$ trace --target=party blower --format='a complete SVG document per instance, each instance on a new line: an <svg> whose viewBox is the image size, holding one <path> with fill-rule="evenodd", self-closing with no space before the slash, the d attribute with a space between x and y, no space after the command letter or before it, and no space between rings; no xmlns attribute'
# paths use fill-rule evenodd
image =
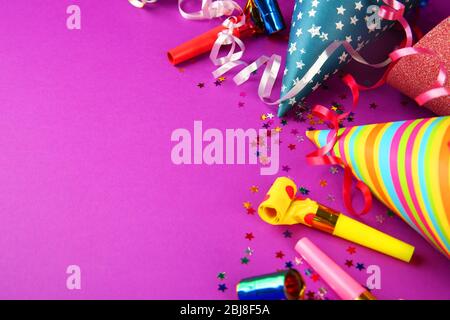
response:
<svg viewBox="0 0 450 320"><path fill-rule="evenodd" d="M303 279L299 272L294 269L290 269L269 274L243 279L238 284L236 288L239 300L298 300L303 299L304 293L306 287Z"/></svg>
<svg viewBox="0 0 450 320"><path fill-rule="evenodd" d="M298 241L295 247L296 250L303 258L336 293L342 300L377 300L368 290L363 287L329 257L317 247L307 238L303 238Z"/></svg>
<svg viewBox="0 0 450 320"><path fill-rule="evenodd" d="M248 0L244 10L245 20L245 24L240 27L233 30L233 35L240 38L240 39L256 35L263 34L271 35L285 29L285 24L280 10L276 0ZM171 63L175 65L193 58L205 53L211 51L219 33L227 28L223 24L213 29L168 51L168 58ZM243 16L237 18L238 22Z"/></svg>
<svg viewBox="0 0 450 320"><path fill-rule="evenodd" d="M275 181L258 209L258 213L263 220L270 224L277 225L290 225L300 223L319 230L326 232L369 248L404 261L409 263L414 251L414 247L408 244L357 221L348 217L341 213L320 204L310 199L296 199L297 187L293 181L286 177L279 177Z"/></svg>

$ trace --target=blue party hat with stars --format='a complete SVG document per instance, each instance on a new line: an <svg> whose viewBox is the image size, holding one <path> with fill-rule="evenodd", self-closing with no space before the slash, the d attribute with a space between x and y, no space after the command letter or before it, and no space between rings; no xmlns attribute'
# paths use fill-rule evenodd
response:
<svg viewBox="0 0 450 320"><path fill-rule="evenodd" d="M304 76L322 53L334 40L347 41L358 51L394 24L395 22L381 19L378 15L379 6L385 4L380 0L296 0L293 14L283 79L281 98L299 81L302 81ZM299 103L309 94L318 88L323 81L336 72L350 60L349 55L341 45L330 57L304 88L294 97L281 103L278 110L278 116L282 117L295 105ZM418 5L419 0L398 0L405 5L406 12Z"/></svg>

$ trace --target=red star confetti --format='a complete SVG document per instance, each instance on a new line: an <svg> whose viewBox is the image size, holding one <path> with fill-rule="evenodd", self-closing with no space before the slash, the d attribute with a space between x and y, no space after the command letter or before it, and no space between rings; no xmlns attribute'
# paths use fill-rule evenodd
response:
<svg viewBox="0 0 450 320"><path fill-rule="evenodd" d="M351 246L349 246L346 250L349 254L353 254L356 253L356 248Z"/></svg>
<svg viewBox="0 0 450 320"><path fill-rule="evenodd" d="M319 275L315 273L311 275L311 278L313 282L317 282L319 279Z"/></svg>
<svg viewBox="0 0 450 320"><path fill-rule="evenodd" d="M246 233L245 238L249 240L250 242L253 238L254 240L254 235L251 233Z"/></svg>
<svg viewBox="0 0 450 320"><path fill-rule="evenodd" d="M315 293L312 291L308 291L306 294L308 300L314 300L315 296Z"/></svg>
<svg viewBox="0 0 450 320"><path fill-rule="evenodd" d="M373 102L369 104L370 109L371 109L375 110L378 106L376 103Z"/></svg>
<svg viewBox="0 0 450 320"><path fill-rule="evenodd" d="M247 209L247 214L252 215L254 215L255 211L256 212L254 208L250 207L252 208L247 208L246 211Z"/></svg>
<svg viewBox="0 0 450 320"><path fill-rule="evenodd" d="M256 193L260 191L259 190L258 186L254 185L253 184L250 188L250 190L252 193Z"/></svg>
<svg viewBox="0 0 450 320"><path fill-rule="evenodd" d="M277 257L275 258L284 259L282 258L286 255L281 251L278 251L279 252L276 252L275 256Z"/></svg>
<svg viewBox="0 0 450 320"><path fill-rule="evenodd" d="M350 268L351 267L353 266L353 261L351 260L346 260L345 265Z"/></svg>
<svg viewBox="0 0 450 320"><path fill-rule="evenodd" d="M197 87L201 88L200 89L205 87L205 84L202 82L201 82L197 84Z"/></svg>
<svg viewBox="0 0 450 320"><path fill-rule="evenodd" d="M296 146L295 144L289 144L288 147L291 151L295 150Z"/></svg>
<svg viewBox="0 0 450 320"><path fill-rule="evenodd" d="M245 103L243 102L238 102L238 106L239 108L243 108L245 105Z"/></svg>

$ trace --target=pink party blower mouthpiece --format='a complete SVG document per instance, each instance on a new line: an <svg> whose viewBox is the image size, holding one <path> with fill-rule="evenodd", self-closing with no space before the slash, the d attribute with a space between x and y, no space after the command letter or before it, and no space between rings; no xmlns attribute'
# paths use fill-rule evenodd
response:
<svg viewBox="0 0 450 320"><path fill-rule="evenodd" d="M296 250L303 258L336 293L342 300L376 300L376 298L372 295L323 252L311 242L308 238L305 237L298 241L295 247Z"/></svg>

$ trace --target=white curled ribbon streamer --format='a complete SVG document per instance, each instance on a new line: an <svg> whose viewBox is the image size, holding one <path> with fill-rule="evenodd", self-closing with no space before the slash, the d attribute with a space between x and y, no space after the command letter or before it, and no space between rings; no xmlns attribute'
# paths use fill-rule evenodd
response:
<svg viewBox="0 0 450 320"><path fill-rule="evenodd" d="M302 78L281 98L274 101L270 100L270 97L281 66L281 56L274 54L269 57L263 55L252 63L243 69L233 77L233 81L238 85L240 85L247 81L253 73L265 64L265 68L258 87L258 95L263 102L269 105L277 105L284 101L294 97L305 88L307 84L311 81L321 68L336 50L343 46L353 59L362 64L376 68L383 68L391 63L390 57L380 63L372 64L368 62L346 41L334 41L321 53L316 61ZM213 76L216 78L221 76L235 67L244 63L239 61L231 60L213 72Z"/></svg>
<svg viewBox="0 0 450 320"><path fill-rule="evenodd" d="M182 17L189 20L200 20L211 19L220 17L225 16L229 16L236 10L242 12L241 8L235 1L229 0L219 0L215 1L211 0L202 0L201 10L189 13L183 10L182 7L186 0L178 0L178 5L179 11Z"/></svg>
<svg viewBox="0 0 450 320"><path fill-rule="evenodd" d="M147 4L154 3L158 1L156 0L129 0L129 3L138 8L142 8Z"/></svg>
<svg viewBox="0 0 450 320"><path fill-rule="evenodd" d="M222 73L224 73L230 70L237 65L246 64L246 63L240 60L245 52L245 46L242 40L238 37L234 35L234 30L244 25L245 23L245 17L246 16L242 15L238 18L233 16L226 19L223 24L225 29L219 33L217 38L211 50L210 54L210 58L214 65L222 67L218 68L225 71ZM220 49L225 45L231 46L227 55L219 58ZM236 47L239 47L239 51L236 52ZM230 68L230 63L234 66Z"/></svg>
<svg viewBox="0 0 450 320"><path fill-rule="evenodd" d="M193 12L186 12L183 8L182 10L183 4L188 0L178 0L178 8L180 13L183 18L190 20L203 20L216 18L224 16L229 16L236 10L240 10L240 6L234 1L230 0L202 0L201 9L197 11ZM158 0L129 0L130 4L138 8L143 8L147 4L154 3Z"/></svg>

